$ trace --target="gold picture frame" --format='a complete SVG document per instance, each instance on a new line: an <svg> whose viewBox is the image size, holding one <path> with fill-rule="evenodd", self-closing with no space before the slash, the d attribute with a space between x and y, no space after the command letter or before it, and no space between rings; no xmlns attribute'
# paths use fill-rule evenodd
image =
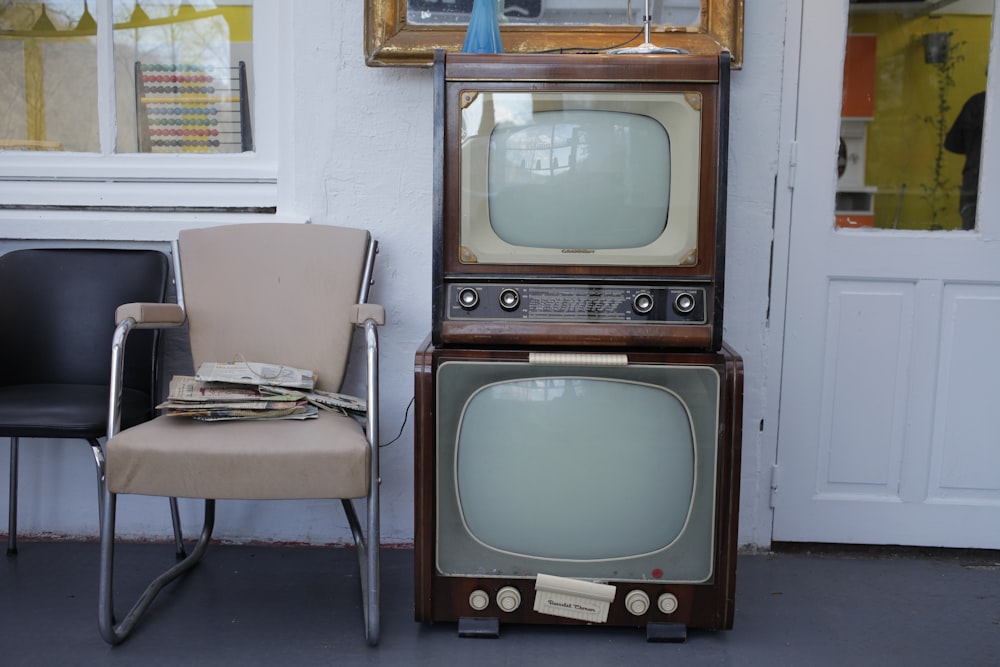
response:
<svg viewBox="0 0 1000 667"><path fill-rule="evenodd" d="M365 0L365 30L364 43L366 63L370 66L430 66L435 49L456 51L461 49L466 29L466 25L411 25L407 23L407 0ZM735 70L742 66L744 0L701 0L701 20L698 26L650 26L650 41L656 45L677 47L694 54L710 54L728 50L732 54L731 65ZM603 25L599 24L564 26L517 23L502 26L501 32L505 53L524 53L565 49L584 50L588 49L603 50L622 43L636 35L629 45L638 45L643 41L637 25Z"/></svg>

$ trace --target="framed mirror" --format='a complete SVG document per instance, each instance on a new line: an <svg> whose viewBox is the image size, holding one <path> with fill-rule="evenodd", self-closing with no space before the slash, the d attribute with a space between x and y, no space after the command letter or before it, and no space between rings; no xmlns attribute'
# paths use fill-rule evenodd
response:
<svg viewBox="0 0 1000 667"><path fill-rule="evenodd" d="M647 0L498 0L498 10L501 14L501 35L506 53L602 51L623 46L636 46L644 42L643 20ZM474 0L365 0L365 58L369 66L429 66L435 49L461 50ZM658 46L676 47L695 54L712 54L727 48L732 54L732 67L739 68L742 63L743 19L743 0L650 0L650 42Z"/></svg>

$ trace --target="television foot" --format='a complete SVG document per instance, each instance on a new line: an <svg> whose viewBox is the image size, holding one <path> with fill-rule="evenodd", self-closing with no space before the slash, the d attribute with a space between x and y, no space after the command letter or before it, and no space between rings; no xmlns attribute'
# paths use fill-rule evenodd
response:
<svg viewBox="0 0 1000 667"><path fill-rule="evenodd" d="M458 623L458 635L461 637L484 638L498 638L500 633L498 618L484 618L460 617Z"/></svg>
<svg viewBox="0 0 1000 667"><path fill-rule="evenodd" d="M680 623L661 623L656 622L647 624L646 628L647 632L647 642L668 642L681 643L686 641L687 637L687 629L685 625Z"/></svg>

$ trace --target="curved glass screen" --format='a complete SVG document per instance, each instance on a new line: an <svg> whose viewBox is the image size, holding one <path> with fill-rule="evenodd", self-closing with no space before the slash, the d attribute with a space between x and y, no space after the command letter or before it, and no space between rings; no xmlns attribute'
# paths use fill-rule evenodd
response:
<svg viewBox="0 0 1000 667"><path fill-rule="evenodd" d="M490 138L488 172L489 218L497 237L514 246L545 248L615 249L644 247L658 239L666 226L670 199L670 142L666 128L654 118L642 114L605 110L567 109L535 112L526 118L497 125Z"/></svg>
<svg viewBox="0 0 1000 667"><path fill-rule="evenodd" d="M632 557L666 548L684 531L693 498L696 464L692 421L685 406L673 392L653 385L610 379L578 377L546 377L498 382L483 387L469 398L461 417L455 465L456 484L460 510L469 532L481 543L496 550L533 557L584 561Z"/></svg>

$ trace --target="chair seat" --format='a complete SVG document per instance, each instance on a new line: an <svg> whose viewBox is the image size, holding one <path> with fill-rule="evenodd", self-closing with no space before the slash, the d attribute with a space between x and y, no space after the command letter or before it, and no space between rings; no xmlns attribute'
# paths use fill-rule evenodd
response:
<svg viewBox="0 0 1000 667"><path fill-rule="evenodd" d="M251 499L363 498L369 491L369 447L361 425L352 417L321 411L318 418L303 421L281 420L204 422L178 417L161 416L120 433L107 444L107 483L109 492L186 498Z"/></svg>
<svg viewBox="0 0 1000 667"><path fill-rule="evenodd" d="M0 386L0 436L9 436L29 438L96 438L105 436L107 431L106 421L108 412L109 389L107 385L30 384L22 385ZM125 388L122 400L122 418L124 428L148 417L151 402L148 394Z"/></svg>

